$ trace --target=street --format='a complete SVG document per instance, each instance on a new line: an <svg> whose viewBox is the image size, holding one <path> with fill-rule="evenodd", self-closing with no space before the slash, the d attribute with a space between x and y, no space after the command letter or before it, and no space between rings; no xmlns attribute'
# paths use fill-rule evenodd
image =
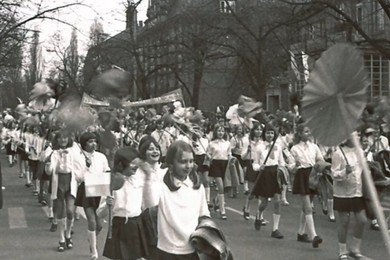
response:
<svg viewBox="0 0 390 260"><path fill-rule="evenodd" d="M10 168L5 160L3 153L1 156L4 191L4 204L0 212L0 259L9 260L27 259L31 260L40 259L90 259L87 237L87 224L83 213L79 221L75 221L73 238L74 248L61 253L57 252L58 240L58 232L49 232L50 224L47 213L47 208L39 205L36 197L32 195L32 188L25 187L25 180L18 177L17 166ZM254 229L253 215L255 207L255 202L252 203L251 220L247 221L243 219L241 211L245 198L241 192L236 199L227 198L227 212L228 220L220 220L217 214L212 211L212 216L216 219L226 236L235 259L256 260L291 259L337 259L338 255L336 223L331 223L322 211L316 198L315 203L316 214L314 216L317 232L325 240L318 249L312 248L311 244L299 243L296 239L300 207L297 198L288 192L289 206L283 206L280 224L280 229L285 239L278 240L270 237L272 229L272 202L268 207L265 213L265 218L271 222L258 231ZM367 227L364 236L362 252L373 259L388 259L380 232L371 230ZM100 255L103 250L108 223L104 223L104 228L98 239L98 248ZM383 204L387 211L390 207L390 199L387 195Z"/></svg>

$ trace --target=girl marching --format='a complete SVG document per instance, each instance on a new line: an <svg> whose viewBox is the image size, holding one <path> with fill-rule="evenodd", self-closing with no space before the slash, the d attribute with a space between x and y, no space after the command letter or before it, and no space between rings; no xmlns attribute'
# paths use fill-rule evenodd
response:
<svg viewBox="0 0 390 260"><path fill-rule="evenodd" d="M97 259L98 257L96 238L102 228L100 220L96 213L96 209L98 208L101 197L87 197L85 189L84 176L91 174L101 173L110 171L109 163L105 155L99 152L95 151L97 146L97 137L92 133L87 132L81 135L80 140L80 144L83 151L81 156L79 156L78 165L80 173L80 177L79 181L82 182L78 187L77 196L75 202L75 206L83 207L85 213L87 218L88 226L88 239L92 256L91 259Z"/></svg>
<svg viewBox="0 0 390 260"><path fill-rule="evenodd" d="M278 239L282 239L283 236L279 230L280 212L281 186L281 182L278 176L278 166L284 166L285 162L284 161L281 147L275 143L277 136L276 132L271 125L266 125L263 133L264 141L260 147L257 157L259 160L254 162L254 168L259 168L260 172L252 192L256 196L260 198L261 202L256 215L255 226L256 231L261 229L261 222L260 217L268 205L268 198L273 198L274 209L273 220L273 229L271 236Z"/></svg>
<svg viewBox="0 0 390 260"><path fill-rule="evenodd" d="M297 240L300 242L312 243L313 248L318 248L320 243L323 241L321 237L317 235L315 228L311 203L310 196L312 192L309 188L309 180L310 172L317 162L324 160L318 146L310 141L311 133L308 127L302 124L297 126L295 137L295 144L291 149L291 153L295 160L295 175L292 192L299 195L302 203L302 210L300 218ZM306 224L310 234L310 239L306 233L305 235L305 230Z"/></svg>
<svg viewBox="0 0 390 260"><path fill-rule="evenodd" d="M220 219L226 220L227 218L225 208L224 185L225 172L231 155L230 143L227 139L227 135L225 131L225 126L217 124L214 129L212 141L209 143L208 154L211 161L209 173L209 176L215 178L218 190L217 197L213 199L214 206L214 210L220 210Z"/></svg>

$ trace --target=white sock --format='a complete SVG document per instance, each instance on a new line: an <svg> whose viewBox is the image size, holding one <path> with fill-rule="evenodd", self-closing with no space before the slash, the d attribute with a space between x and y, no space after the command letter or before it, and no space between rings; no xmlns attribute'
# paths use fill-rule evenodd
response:
<svg viewBox="0 0 390 260"><path fill-rule="evenodd" d="M351 251L351 252L356 253L360 253L360 251L362 239L357 238L353 236L352 239L350 247Z"/></svg>
<svg viewBox="0 0 390 260"><path fill-rule="evenodd" d="M306 221L304 213L301 211L299 224L298 233L299 234L301 235L305 233L306 223Z"/></svg>
<svg viewBox="0 0 390 260"><path fill-rule="evenodd" d="M73 227L74 222L74 218L70 219L66 219L67 223L66 236L68 238L72 237L71 236L71 232Z"/></svg>
<svg viewBox="0 0 390 260"><path fill-rule="evenodd" d="M287 185L283 185L282 187L281 198L282 202L287 202L286 194L287 192Z"/></svg>
<svg viewBox="0 0 390 260"><path fill-rule="evenodd" d="M209 204L210 201L210 187L205 187L205 191L206 199Z"/></svg>
<svg viewBox="0 0 390 260"><path fill-rule="evenodd" d="M277 230L279 226L280 218L280 214L273 214L273 231Z"/></svg>
<svg viewBox="0 0 390 260"><path fill-rule="evenodd" d="M97 248L96 231L92 231L88 230L88 240L90 245L92 256L93 256L97 257L98 255Z"/></svg>
<svg viewBox="0 0 390 260"><path fill-rule="evenodd" d="M311 214L307 214L309 215L305 215L306 224L310 233L312 239L314 239L315 236L317 236L317 234L315 230L313 215Z"/></svg>
<svg viewBox="0 0 390 260"><path fill-rule="evenodd" d="M328 211L329 217L333 219L335 218L334 209L333 210L334 200L332 199L328 199L327 201Z"/></svg>
<svg viewBox="0 0 390 260"><path fill-rule="evenodd" d="M53 211L53 207L48 207L49 211L49 216L47 217L52 218L54 216Z"/></svg>
<svg viewBox="0 0 390 260"><path fill-rule="evenodd" d="M338 243L339 247L339 253L340 255L345 254L349 253L348 252L347 248L347 244L345 243Z"/></svg>
<svg viewBox="0 0 390 260"><path fill-rule="evenodd" d="M219 206L221 214L222 213L226 213L225 209L225 205L224 203L225 201L224 194L218 194Z"/></svg>
<svg viewBox="0 0 390 260"><path fill-rule="evenodd" d="M243 188L244 186L244 191L248 191L249 189L248 185L248 181L244 181Z"/></svg>
<svg viewBox="0 0 390 260"><path fill-rule="evenodd" d="M64 235L66 228L66 218L62 218L64 219L57 219L58 226L58 230L60 235L60 242L65 242L65 233Z"/></svg>

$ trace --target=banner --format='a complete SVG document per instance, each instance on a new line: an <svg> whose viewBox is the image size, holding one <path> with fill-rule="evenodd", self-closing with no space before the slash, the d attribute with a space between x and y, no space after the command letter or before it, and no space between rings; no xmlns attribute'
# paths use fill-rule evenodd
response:
<svg viewBox="0 0 390 260"><path fill-rule="evenodd" d="M106 196L110 195L110 190L111 176L110 172L105 172L101 173L90 173L85 175L85 181L84 179L85 187L85 191L86 197L93 197Z"/></svg>
<svg viewBox="0 0 390 260"><path fill-rule="evenodd" d="M83 95L81 103L84 104L95 106L101 106L108 107L109 105L110 104L106 101L101 101L94 98L87 94L88 93L83 93Z"/></svg>
<svg viewBox="0 0 390 260"><path fill-rule="evenodd" d="M124 107L128 107L145 106L172 102L178 100L183 100L182 90L181 89L177 89L175 90L167 93L162 96L144 100L131 102L124 102L123 105Z"/></svg>
<svg viewBox="0 0 390 260"><path fill-rule="evenodd" d="M126 101L122 102L123 107L127 108L130 107L145 106L172 102L178 100L183 100L182 90L181 89L177 89L162 95L162 96L144 100L131 102L132 101ZM107 107L109 106L109 102L105 101L101 101L96 99L85 93L83 93L83 95L81 103L84 104L95 106L100 106Z"/></svg>

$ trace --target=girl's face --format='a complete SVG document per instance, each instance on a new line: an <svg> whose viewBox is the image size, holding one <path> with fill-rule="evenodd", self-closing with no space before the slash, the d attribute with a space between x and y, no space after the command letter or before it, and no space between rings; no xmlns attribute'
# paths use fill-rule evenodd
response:
<svg viewBox="0 0 390 260"><path fill-rule="evenodd" d="M276 133L272 130L269 130L265 132L265 140L268 142L272 142L274 138L275 134Z"/></svg>
<svg viewBox="0 0 390 260"><path fill-rule="evenodd" d="M145 157L147 162L151 164L158 162L160 158L160 151L158 147L153 143L151 143L146 151Z"/></svg>
<svg viewBox="0 0 390 260"><path fill-rule="evenodd" d="M364 136L362 136L361 141L363 150L364 149L365 149L369 147L369 142L368 137Z"/></svg>
<svg viewBox="0 0 390 260"><path fill-rule="evenodd" d="M61 148L66 148L69 142L69 137L64 135L62 135L58 137L58 144L60 147Z"/></svg>
<svg viewBox="0 0 390 260"><path fill-rule="evenodd" d="M140 160L139 158L135 158L134 160L130 162L128 166L123 170L122 175L127 176L129 176L134 175L139 166Z"/></svg>
<svg viewBox="0 0 390 260"><path fill-rule="evenodd" d="M308 141L311 135L311 132L309 128L305 126L302 131L302 132L299 133L299 135L301 138L301 140L305 142Z"/></svg>
<svg viewBox="0 0 390 260"><path fill-rule="evenodd" d="M174 160L173 169L173 175L178 179L182 181L184 181L190 173L192 170L194 166L194 157L192 152L188 152L184 151L183 152L181 156L176 156L176 159Z"/></svg>
<svg viewBox="0 0 390 260"><path fill-rule="evenodd" d="M255 137L259 138L262 134L262 129L259 127L258 127L254 129L254 137Z"/></svg>
<svg viewBox="0 0 390 260"><path fill-rule="evenodd" d="M243 135L243 129L240 125L238 128L237 126L236 134L240 136Z"/></svg>
<svg viewBox="0 0 390 260"><path fill-rule="evenodd" d="M217 130L217 137L218 139L222 139L223 138L225 133L225 129L223 127L219 127Z"/></svg>
<svg viewBox="0 0 390 260"><path fill-rule="evenodd" d="M97 146L97 140L95 139L90 139L86 142L84 150L91 153L92 152L96 150Z"/></svg>

